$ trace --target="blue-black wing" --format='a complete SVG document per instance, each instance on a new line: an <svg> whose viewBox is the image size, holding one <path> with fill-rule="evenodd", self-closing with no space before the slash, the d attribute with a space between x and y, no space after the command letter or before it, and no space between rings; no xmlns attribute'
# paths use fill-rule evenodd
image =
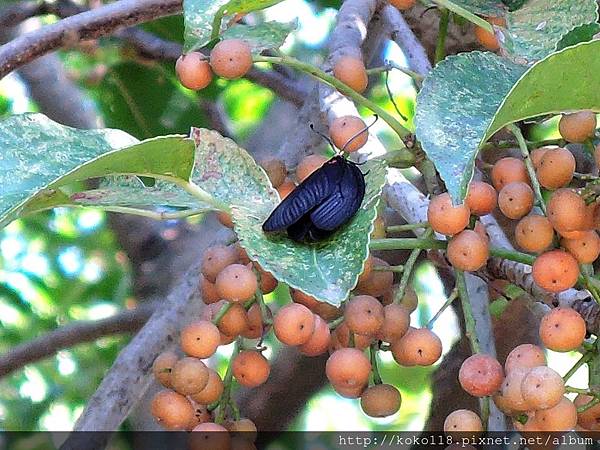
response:
<svg viewBox="0 0 600 450"><path fill-rule="evenodd" d="M308 213L323 202L335 190L346 169L344 164L346 160L340 161L341 157L336 156L328 161L321 167L315 171L290 193L275 209L263 224L263 231L267 232L280 231L286 229L299 221ZM297 224L298 231L297 234L305 234L307 231L308 224L304 223ZM304 227L306 230L302 231Z"/></svg>
<svg viewBox="0 0 600 450"><path fill-rule="evenodd" d="M315 227L322 230L333 231L351 219L359 208L363 200L365 193L365 185L364 176L358 167L350 161L344 161L344 171L335 188L325 200L310 213L310 218Z"/></svg>

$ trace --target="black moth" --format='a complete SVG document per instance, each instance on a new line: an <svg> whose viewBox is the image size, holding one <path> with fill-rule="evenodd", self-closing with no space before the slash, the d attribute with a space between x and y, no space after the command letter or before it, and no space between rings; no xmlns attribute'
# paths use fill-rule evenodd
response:
<svg viewBox="0 0 600 450"><path fill-rule="evenodd" d="M287 230L288 237L298 242L315 242L323 240L330 236L338 229L352 218L359 208L365 195L365 183L364 176L356 164L339 155L332 158L321 167L315 171L290 193L275 209L264 223L262 227L264 232L273 232Z"/></svg>

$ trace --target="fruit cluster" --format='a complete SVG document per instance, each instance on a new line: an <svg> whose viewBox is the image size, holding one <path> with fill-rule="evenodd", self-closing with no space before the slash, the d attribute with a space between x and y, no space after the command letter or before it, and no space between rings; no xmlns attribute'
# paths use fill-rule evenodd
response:
<svg viewBox="0 0 600 450"><path fill-rule="evenodd" d="M471 182L464 204L453 206L448 193L435 197L430 203L428 211L429 223L434 231L451 236L447 250L447 256L451 264L459 270L474 271L484 266L489 256L489 242L484 230L477 221L472 230L468 229L471 217L489 214L498 206L501 213L509 219L518 220L515 231L515 242L520 249L537 255L532 270L535 282L548 292L557 293L572 287L577 283L580 273L579 264L592 264L600 254L600 238L595 230L598 226L598 206L595 193L584 187L579 189L569 188L575 173L575 158L568 149L556 146L544 146L532 150L529 156L535 175L535 180L531 180L525 161L514 157L506 157L499 160L493 165L490 175L492 185L481 181ZM596 124L595 114L587 111L562 116L559 127L563 139L572 142L582 142L594 136ZM532 186L533 181L549 192L549 200L541 205L541 212L532 212L536 200ZM555 242L555 234L560 235L560 240Z"/></svg>
<svg viewBox="0 0 600 450"><path fill-rule="evenodd" d="M600 408L593 407L579 413L576 408L592 401L592 397L585 395L579 395L574 402L565 396L565 380L554 370L546 365L546 357L543 349L534 344L523 344L514 348L509 354L503 367L494 357L483 354L475 354L466 359L461 366L459 373L459 381L462 388L468 393L476 397L492 396L493 401L500 410L512 418L514 427L518 430L530 432L568 431L575 428L577 424L584 429L598 429L596 420L600 418ZM543 317L539 329L540 338L545 347L551 350L562 352L577 350L582 346L586 333L585 322L577 312L569 308L555 308ZM478 415L469 410L462 409L453 412L447 416L443 429L448 432L468 432L475 433L483 430L483 425Z"/></svg>

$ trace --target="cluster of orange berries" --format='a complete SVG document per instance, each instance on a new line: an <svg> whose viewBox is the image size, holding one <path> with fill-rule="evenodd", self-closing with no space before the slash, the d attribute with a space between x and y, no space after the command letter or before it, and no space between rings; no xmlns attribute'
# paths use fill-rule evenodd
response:
<svg viewBox="0 0 600 450"><path fill-rule="evenodd" d="M180 56L176 63L175 69L178 77L182 85L188 89L199 90L203 89L211 83L213 77L213 73L225 79L236 79L245 75L250 69L253 63L252 59L251 48L245 41L238 39L228 39L218 42L211 52L209 58L199 52L193 52Z"/></svg>
<svg viewBox="0 0 600 450"><path fill-rule="evenodd" d="M447 247L447 256L452 265L460 270L473 271L484 266L489 256L488 236L478 222L472 230L467 229L471 215L479 216L491 213L498 206L503 215L510 219L518 220L515 231L515 240L519 248L527 252L539 254L534 262L532 272L535 282L544 289L555 294L575 286L580 273L579 264L590 264L600 256L600 238L595 230L598 225L598 208L595 199L590 204L575 190L567 187L572 181L575 170L575 158L568 149L556 146L544 146L533 150L530 155L539 185L552 192L546 205L547 216L531 213L535 200L530 178L524 160L506 156L495 163L490 174L492 185L481 181L471 182L464 204L453 207L448 193L433 198L429 205L428 219L433 231L452 236ZM582 142L592 137L596 127L596 118L592 112L583 111L578 113L565 115L561 118L559 129L564 139L571 142ZM552 249L556 231L560 236L560 249Z"/></svg>
<svg viewBox="0 0 600 450"><path fill-rule="evenodd" d="M600 419L600 408L594 407L579 413L576 408L592 401L592 397L585 395L579 395L574 402L565 396L565 382L557 372L546 366L546 359L543 348L532 344L523 344L516 347L509 353L503 368L496 358L483 354L475 354L465 360L459 371L459 382L466 392L476 397L491 396L497 407L508 416L512 417L514 427L520 431L535 432L566 431L574 429L577 425L585 429L599 429L596 420ZM539 330L540 339L547 349L562 352L577 350L582 346L586 333L586 327L583 319L574 309L561 307L552 310L543 317ZM483 430L482 423L478 415L469 410L461 409L448 414L444 426L444 432L479 432Z"/></svg>

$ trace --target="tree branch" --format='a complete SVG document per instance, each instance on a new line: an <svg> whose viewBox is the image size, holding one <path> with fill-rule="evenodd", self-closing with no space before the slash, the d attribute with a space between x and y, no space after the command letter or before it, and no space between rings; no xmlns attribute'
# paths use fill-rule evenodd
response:
<svg viewBox="0 0 600 450"><path fill-rule="evenodd" d="M26 365L54 355L60 350L72 347L81 343L93 341L102 337L115 334L132 333L140 329L156 309L156 304L143 304L132 310L121 312L105 319L90 321L80 321L68 324L26 343L16 346L0 357L0 378L5 376Z"/></svg>
<svg viewBox="0 0 600 450"><path fill-rule="evenodd" d="M181 12L182 4L181 0L122 0L66 18L37 30L22 35L8 43L0 47L0 78L21 66L41 56L59 48L70 45L81 40L94 39L113 33L117 30Z"/></svg>

